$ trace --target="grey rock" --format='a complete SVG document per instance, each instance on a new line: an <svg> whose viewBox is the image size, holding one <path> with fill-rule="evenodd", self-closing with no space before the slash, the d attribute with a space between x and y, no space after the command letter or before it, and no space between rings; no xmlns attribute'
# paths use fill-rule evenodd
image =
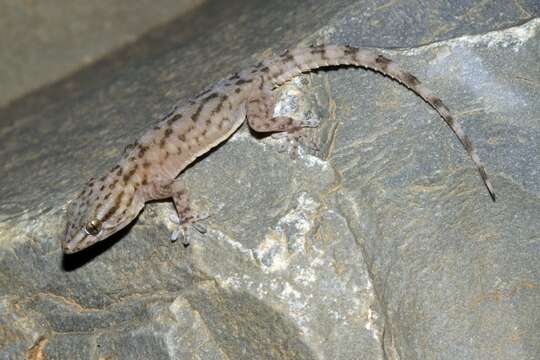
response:
<svg viewBox="0 0 540 360"><path fill-rule="evenodd" d="M0 84L0 107L49 83L60 80L112 51L132 42L150 29L172 20L199 5L204 0L176 0L140 1L135 3L130 0L97 0L92 2L64 0L44 0L37 2L1 1L0 6Z"/></svg>
<svg viewBox="0 0 540 360"><path fill-rule="evenodd" d="M533 359L540 351L539 237L539 69L538 6L533 2L520 4L497 1L488 4L432 2L430 9L415 2L343 1L329 2L212 2L188 18L152 33L130 48L66 80L0 111L0 152L2 175L0 189L0 358L22 359L34 349L53 359ZM175 225L168 219L173 207L169 202L150 203L130 228L84 252L70 256L61 255L65 205L88 178L111 167L124 147L179 100L198 92L201 88L273 51L296 45L325 42L375 46L412 72L444 99L471 137L492 178L499 199L493 203L457 139L430 107L398 83L367 70L341 68L298 77L278 90L280 112L321 119L321 126L309 133L320 145L318 154L304 150L296 160L276 151L280 144L270 137L255 138L245 126L224 144L186 170L182 176L190 186L195 209L210 212L206 233L190 232L190 247L167 241Z"/></svg>

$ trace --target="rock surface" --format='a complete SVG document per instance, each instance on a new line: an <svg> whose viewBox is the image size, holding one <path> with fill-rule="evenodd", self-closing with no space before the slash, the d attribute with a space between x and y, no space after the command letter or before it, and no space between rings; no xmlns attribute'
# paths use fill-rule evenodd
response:
<svg viewBox="0 0 540 360"><path fill-rule="evenodd" d="M140 0L136 2L129 0L96 0L92 1L52 0L28 1L5 0L0 3L0 77L0 106L4 106L10 102L40 87L63 78L71 74L116 49L134 41L141 35L153 28L161 25L191 10L204 0Z"/></svg>
<svg viewBox="0 0 540 360"><path fill-rule="evenodd" d="M148 35L130 48L62 82L0 110L0 155L3 175L0 186L0 358L101 359L535 359L540 352L540 283L539 201L540 128L539 9L535 1L449 4L433 1L429 9L414 1L340 1L287 2L239 1L209 3L193 15ZM288 46L323 42L399 49L383 51L421 79L445 100L471 137L492 178L499 199L493 204L458 141L431 108L398 83L369 71L347 68L301 76L279 89L279 111L322 118L322 126L311 134L320 144L320 152L291 160L272 138L256 138L244 127L223 145L190 167L182 176L190 186L195 209L210 212L207 234L190 233L190 247L167 241L174 226L168 219L173 207L169 202L150 203L132 227L78 255L63 256L60 248L65 222L65 205L88 178L111 167L124 148L174 104L224 76Z"/></svg>

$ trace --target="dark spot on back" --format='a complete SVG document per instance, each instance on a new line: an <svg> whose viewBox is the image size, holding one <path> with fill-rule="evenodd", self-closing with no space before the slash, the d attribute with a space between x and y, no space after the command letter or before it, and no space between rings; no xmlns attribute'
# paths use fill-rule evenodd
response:
<svg viewBox="0 0 540 360"><path fill-rule="evenodd" d="M473 152L473 146L469 138L465 136L462 140L463 145L469 154Z"/></svg>
<svg viewBox="0 0 540 360"><path fill-rule="evenodd" d="M124 195L124 193L123 191L119 193L115 199L115 203L114 204L105 215L102 220L104 222L113 215L115 214L119 207L121 200Z"/></svg>
<svg viewBox="0 0 540 360"><path fill-rule="evenodd" d="M246 83L250 83L254 80L250 79L240 79L236 81L236 85L238 86Z"/></svg>
<svg viewBox="0 0 540 360"><path fill-rule="evenodd" d="M145 153L148 149L148 146L141 146L138 153L138 157L141 158L143 157Z"/></svg>
<svg viewBox="0 0 540 360"><path fill-rule="evenodd" d="M413 75L409 73L405 73L403 77L404 77L404 81L409 85L413 87L415 87L419 85L420 83L420 81Z"/></svg>
<svg viewBox="0 0 540 360"><path fill-rule="evenodd" d="M327 59L326 52L326 48L323 46L319 46L317 47L313 47L310 52L314 55L320 55L322 59Z"/></svg>
<svg viewBox="0 0 540 360"><path fill-rule="evenodd" d="M345 55L352 56L356 55L359 51L359 50L360 49L349 46L345 46L344 53Z"/></svg>
<svg viewBox="0 0 540 360"><path fill-rule="evenodd" d="M216 98L220 95L218 93L214 92L212 93L203 99L203 103L206 103L212 99Z"/></svg>
<svg viewBox="0 0 540 360"><path fill-rule="evenodd" d="M124 154L128 152L134 148L135 146L134 142L133 144L129 144L125 146L123 152Z"/></svg>
<svg viewBox="0 0 540 360"><path fill-rule="evenodd" d="M134 175L137 169L138 165L136 163L135 165L128 173L124 175L123 179L126 184L133 175Z"/></svg>
<svg viewBox="0 0 540 360"><path fill-rule="evenodd" d="M445 106L441 99L437 97L433 97L431 100L432 104L437 108L440 108L445 107Z"/></svg>
<svg viewBox="0 0 540 360"><path fill-rule="evenodd" d="M284 53L281 57L284 63L285 62L290 62L294 60L294 58L289 52L285 52L287 53Z"/></svg>
<svg viewBox="0 0 540 360"><path fill-rule="evenodd" d="M167 122L167 123L169 126L176 121L182 118L183 114L175 114L175 115L168 119Z"/></svg>
<svg viewBox="0 0 540 360"><path fill-rule="evenodd" d="M198 116L199 117L202 110L204 104L202 103L200 103L197 109L192 116L192 121L195 122L198 120Z"/></svg>
<svg viewBox="0 0 540 360"><path fill-rule="evenodd" d="M211 90L211 88L207 88L209 89L206 89L198 94L199 95L196 95L197 100L198 99L209 93Z"/></svg>
<svg viewBox="0 0 540 360"><path fill-rule="evenodd" d="M224 104L228 99L228 96L226 95L222 95L220 98L219 102L215 108L212 112L212 116L213 115L220 112ZM208 124L208 119L207 122Z"/></svg>
<svg viewBox="0 0 540 360"><path fill-rule="evenodd" d="M378 55L375 61L381 68L381 69L385 70L392 61L382 55Z"/></svg>
<svg viewBox="0 0 540 360"><path fill-rule="evenodd" d="M428 102L429 103L439 112L446 112L446 114L445 115L450 113L449 109L444 104L441 99L435 96L431 96L427 98ZM452 119L450 115L444 116L443 114L443 117L448 123L453 122L453 117Z"/></svg>

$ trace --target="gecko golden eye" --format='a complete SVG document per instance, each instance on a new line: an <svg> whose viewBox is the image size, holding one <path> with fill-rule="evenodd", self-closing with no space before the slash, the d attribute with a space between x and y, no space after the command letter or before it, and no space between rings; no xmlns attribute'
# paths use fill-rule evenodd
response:
<svg viewBox="0 0 540 360"><path fill-rule="evenodd" d="M84 230L90 235L94 235L92 236L98 235L101 230L102 224L102 222L98 219L93 219L86 224Z"/></svg>

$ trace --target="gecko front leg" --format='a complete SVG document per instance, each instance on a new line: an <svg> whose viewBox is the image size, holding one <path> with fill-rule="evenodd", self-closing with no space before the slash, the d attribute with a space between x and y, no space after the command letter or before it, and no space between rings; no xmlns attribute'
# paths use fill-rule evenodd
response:
<svg viewBox="0 0 540 360"><path fill-rule="evenodd" d="M161 197L166 198L172 198L176 211L176 216L171 216L171 220L177 224L178 224L178 229L171 234L171 240L174 241L181 237L183 244L188 245L187 232L188 227L192 227L200 233L206 233L206 227L198 222L207 218L208 218L208 214L204 213L198 214L194 213L190 205L189 197L187 188L182 180L176 179L170 183L161 187L158 191Z"/></svg>
<svg viewBox="0 0 540 360"><path fill-rule="evenodd" d="M261 132L271 132L282 133L285 135L278 135L278 138L285 138L292 143L294 155L297 152L298 144L304 135L304 129L307 128L317 127L319 124L319 119L314 119L300 120L285 116L280 116L274 117L273 114L275 106L275 100L270 85L266 85L260 78L261 84L258 90L253 92L247 100L246 113L248 124L254 131Z"/></svg>

